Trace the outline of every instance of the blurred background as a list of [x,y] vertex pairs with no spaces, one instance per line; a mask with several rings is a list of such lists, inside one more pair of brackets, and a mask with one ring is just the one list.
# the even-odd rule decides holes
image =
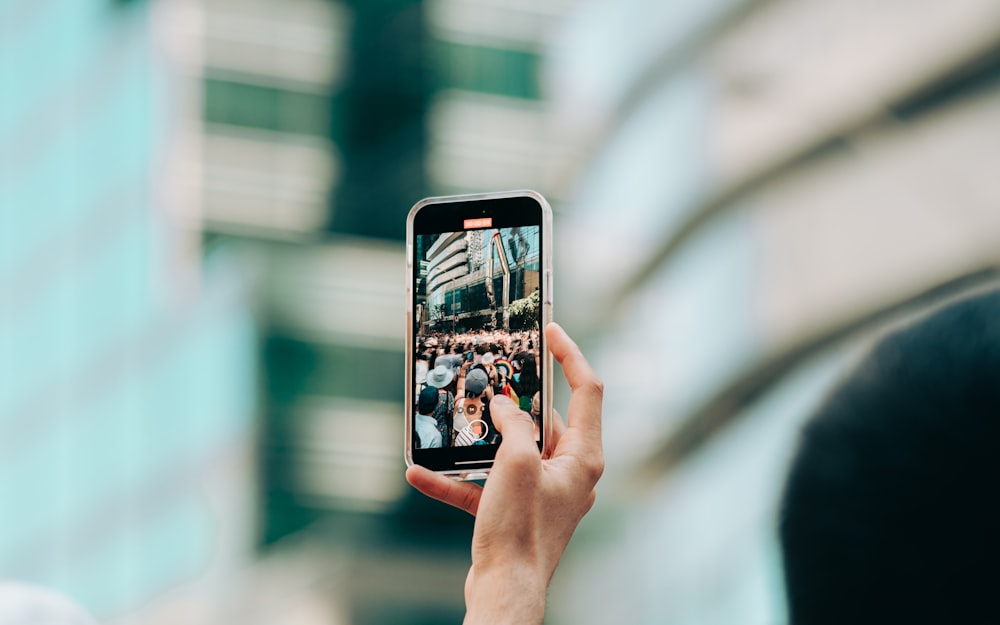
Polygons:
[[607,469],[596,507],[580,528],[552,584],[547,623],[780,624],[785,620],[775,521],[785,471],[802,422],[874,335],[943,299],[993,282],[1000,252],[1000,2],[994,0],[707,0],[0,0],[0,575],[63,591],[109,624],[418,625],[461,621],[472,519],[415,495],[402,479],[404,218],[411,204],[425,195],[519,188],[539,189],[555,208],[555,316],[578,338],[605,382]]

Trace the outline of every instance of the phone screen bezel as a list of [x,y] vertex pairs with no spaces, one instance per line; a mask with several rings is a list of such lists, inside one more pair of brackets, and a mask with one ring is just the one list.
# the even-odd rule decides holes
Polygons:
[[[539,226],[539,286],[541,307],[539,329],[551,319],[551,270],[549,261],[551,210],[542,196],[532,191],[511,192],[430,198],[417,203],[413,208],[407,221],[407,301],[406,416],[405,457],[408,464],[417,464],[439,472],[462,475],[488,471],[500,445],[480,445],[425,449],[415,448],[415,418],[414,411],[415,365],[413,356],[418,327],[414,317],[419,262],[416,258],[416,236],[427,234],[531,226]],[[551,359],[547,355],[544,333],[540,331],[538,365],[543,409],[540,418],[538,447],[543,450],[548,439],[551,401]],[[465,228],[465,219],[492,218],[489,228]]]

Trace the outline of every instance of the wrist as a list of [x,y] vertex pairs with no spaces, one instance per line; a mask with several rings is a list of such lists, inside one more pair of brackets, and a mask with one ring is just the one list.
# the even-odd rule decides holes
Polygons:
[[517,567],[507,567],[485,571],[477,571],[474,566],[470,571],[466,584],[466,602],[467,612],[463,625],[540,625],[544,619],[545,602],[548,579],[527,568]]

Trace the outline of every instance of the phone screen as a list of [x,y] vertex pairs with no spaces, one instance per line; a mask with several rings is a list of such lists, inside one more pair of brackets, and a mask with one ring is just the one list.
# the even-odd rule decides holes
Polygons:
[[411,290],[413,371],[411,451],[415,462],[441,471],[491,461],[502,438],[490,416],[489,401],[494,395],[505,394],[533,417],[537,440],[542,446],[544,393],[543,302],[547,302],[543,228],[546,221],[542,206],[531,197],[520,196],[427,204],[413,216]]

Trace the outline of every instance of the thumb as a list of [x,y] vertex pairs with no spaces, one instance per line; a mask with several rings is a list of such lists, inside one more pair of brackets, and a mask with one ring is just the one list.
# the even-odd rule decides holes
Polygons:
[[529,414],[523,411],[509,398],[503,395],[497,395],[490,401],[490,413],[494,424],[504,437],[504,441],[515,440],[527,440],[534,444],[534,423]]

